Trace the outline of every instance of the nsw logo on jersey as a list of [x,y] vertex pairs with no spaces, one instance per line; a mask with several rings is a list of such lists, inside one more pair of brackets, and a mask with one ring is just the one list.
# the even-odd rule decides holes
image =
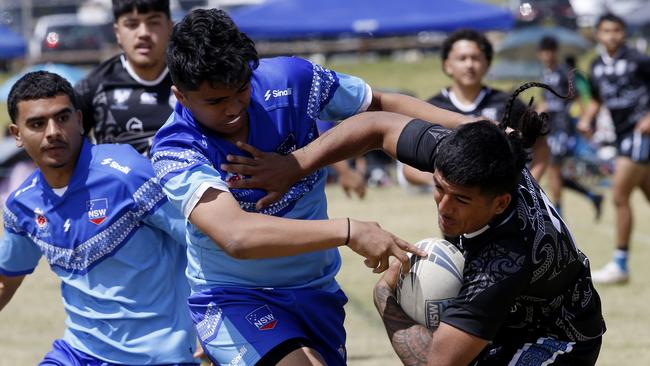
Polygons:
[[286,89],[281,89],[267,90],[264,95],[264,100],[267,101],[272,97],[272,98],[276,98],[286,96],[291,96],[292,94],[292,88],[288,88]]
[[87,209],[88,217],[89,221],[97,225],[101,224],[106,220],[108,207],[107,198],[102,198],[100,199],[91,200],[87,201]]
[[257,329],[261,331],[274,329],[277,323],[277,320],[268,305],[265,305],[256,309],[247,315],[246,314],[246,318],[250,324],[254,325]]

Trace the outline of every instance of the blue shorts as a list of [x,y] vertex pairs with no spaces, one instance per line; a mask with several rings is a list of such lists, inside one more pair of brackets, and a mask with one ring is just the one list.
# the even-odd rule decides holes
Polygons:
[[621,136],[618,140],[618,155],[630,158],[633,161],[637,163],[644,164],[650,162],[650,135],[644,134],[634,131]]
[[188,300],[192,319],[197,329],[200,340],[206,353],[216,365],[236,364],[242,366],[253,366],[268,353],[278,346],[290,340],[304,340],[306,344],[318,351],[329,366],[346,365],[345,333],[344,326],[345,313],[344,308],[347,298],[341,289],[334,293],[311,289],[284,290],[280,289],[246,289],[226,287],[221,287],[208,290],[192,295]]
[[[43,360],[39,364],[39,366],[111,366],[116,365],[97,358],[93,356],[80,351],[72,347],[65,341],[61,339],[53,341],[52,350],[46,354]],[[198,364],[192,363],[185,363],[169,365],[167,366],[198,366]]]

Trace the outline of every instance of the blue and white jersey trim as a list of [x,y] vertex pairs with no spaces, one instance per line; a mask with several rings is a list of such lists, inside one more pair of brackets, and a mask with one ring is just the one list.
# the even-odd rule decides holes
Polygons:
[[[288,192],[284,194],[280,200],[261,210],[260,213],[271,215],[276,215],[300,199],[306,194],[312,191],[314,186],[318,180],[320,171],[313,172],[293,185]],[[239,200],[240,207],[244,210],[250,212],[256,212],[255,206],[257,202],[254,202]]]
[[153,167],[158,179],[160,179],[162,185],[165,176],[170,173],[179,171],[183,171],[190,167],[203,164],[212,166],[211,162],[203,155],[193,150],[187,150],[181,151],[159,151],[154,154],[152,158]]
[[152,178],[146,182],[134,193],[133,197],[138,206],[137,211],[129,211],[105,229],[74,248],[63,248],[46,242],[31,234],[26,235],[39,247],[51,266],[57,266],[64,270],[82,274],[86,272],[96,263],[123,245],[139,225],[143,217],[153,208],[166,198],[155,178]]
[[542,337],[538,339],[536,343],[527,343],[520,349],[517,352],[507,366],[542,366],[554,364],[556,358],[563,354],[570,353],[573,349],[575,342],[568,342],[560,341],[555,339]]
[[204,319],[197,323],[196,327],[199,338],[204,342],[212,341],[217,332],[218,326],[221,322],[223,314],[222,309],[215,304],[214,302],[210,302],[207,307],[204,317]]
[[3,214],[3,220],[5,229],[9,230],[11,232],[19,234],[20,233],[20,229],[17,223],[18,221],[17,216],[12,212],[5,206]]
[[307,113],[310,118],[317,119],[324,104],[329,100],[332,87],[336,82],[336,79],[333,71],[326,69],[319,65],[313,63],[313,75],[311,88],[308,99],[308,108]]

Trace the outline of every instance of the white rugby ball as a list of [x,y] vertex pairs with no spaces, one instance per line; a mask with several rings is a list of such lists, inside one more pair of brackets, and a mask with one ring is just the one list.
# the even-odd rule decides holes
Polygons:
[[462,284],[464,264],[463,254],[452,244],[445,240],[434,238],[426,238],[414,244],[429,253],[427,257],[411,256],[411,269],[405,274],[400,273],[397,285],[397,299],[401,307],[407,315],[417,322],[431,329],[438,328],[441,314],[450,301],[457,296]]

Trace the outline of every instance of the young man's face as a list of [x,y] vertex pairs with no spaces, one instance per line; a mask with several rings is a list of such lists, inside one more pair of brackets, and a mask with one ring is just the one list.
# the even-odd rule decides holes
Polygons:
[[10,125],[10,130],[16,141],[17,146],[23,147],[38,167],[42,169],[62,169],[74,167],[79,149],[83,140],[82,134],[83,132],[81,112],[75,109],[67,95],[62,94],[51,98],[20,101],[17,105],[18,112],[15,124]]
[[489,67],[488,61],[484,54],[480,49],[477,43],[469,40],[459,40],[454,43],[450,51],[447,59],[443,63],[443,70],[455,81],[453,82],[463,87],[469,87],[481,85],[483,79]]
[[543,65],[548,68],[554,66],[557,62],[556,50],[539,50],[538,53],[538,58]]
[[494,197],[482,194],[479,187],[467,187],[456,185],[447,181],[439,171],[435,171],[433,176],[434,180],[434,199],[438,208],[438,223],[443,235],[455,237],[464,234],[474,232],[482,228],[486,225],[497,215],[503,212],[507,207],[510,202],[511,196],[507,194],[498,195]]
[[603,45],[609,53],[613,53],[617,51],[623,44],[625,40],[625,30],[623,26],[617,22],[609,21],[606,20],[601,22],[597,29],[596,37],[597,37],[599,43]]
[[128,61],[135,67],[140,68],[153,68],[165,63],[165,53],[167,46],[173,27],[173,23],[165,13],[156,11],[139,14],[136,9],[131,12],[121,15],[114,24],[114,29],[118,44],[120,45],[124,52]]
[[191,112],[194,118],[206,127],[225,137],[237,136],[240,131],[246,127],[248,122],[246,110],[250,102],[251,94],[250,82],[247,82],[238,88],[214,87],[205,82],[200,85],[199,90],[182,92],[173,85],[172,90],[181,104]]

